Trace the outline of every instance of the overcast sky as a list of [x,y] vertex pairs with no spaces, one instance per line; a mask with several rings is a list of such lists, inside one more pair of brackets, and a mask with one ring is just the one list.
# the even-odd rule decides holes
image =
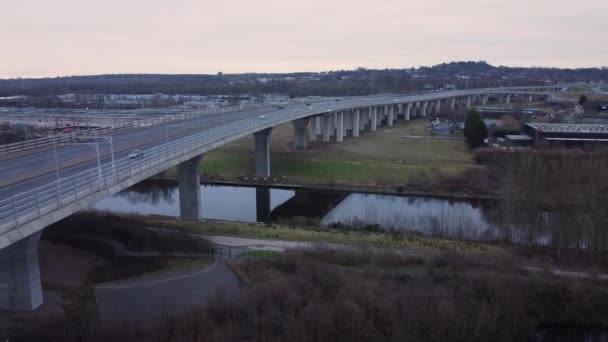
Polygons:
[[318,71],[364,67],[373,68],[408,67],[460,60],[485,60],[496,65],[524,66],[583,67],[608,65],[608,0],[589,0],[581,2],[560,0],[218,0],[52,0],[0,0],[0,78],[117,73],[209,73]]

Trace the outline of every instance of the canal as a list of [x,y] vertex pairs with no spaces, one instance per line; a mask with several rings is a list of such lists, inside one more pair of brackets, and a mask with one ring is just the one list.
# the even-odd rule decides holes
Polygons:
[[[489,215],[490,202],[486,200],[458,200],[432,197],[342,192],[277,188],[216,185],[201,185],[202,201],[201,205],[202,219],[209,219],[248,222],[310,222],[326,226],[346,226],[364,229],[378,229],[416,233],[417,234],[471,240],[492,240],[498,237],[496,225],[490,222]],[[179,216],[179,189],[175,183],[162,181],[147,180],[95,204],[94,209],[118,212]]]

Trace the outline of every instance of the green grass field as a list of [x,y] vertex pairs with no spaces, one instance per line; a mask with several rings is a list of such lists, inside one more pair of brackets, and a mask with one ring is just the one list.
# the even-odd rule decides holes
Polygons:
[[[339,184],[376,185],[391,185],[404,184],[414,177],[424,176],[431,178],[441,175],[454,175],[474,166],[471,154],[463,140],[454,140],[432,137],[426,129],[429,124],[429,120],[416,120],[390,127],[382,126],[375,132],[364,131],[358,140],[348,136],[343,143],[325,143],[318,141],[309,143],[309,149],[304,151],[294,150],[292,144],[293,133],[291,124],[282,125],[275,128],[271,137],[271,169],[273,178],[285,178],[291,181],[318,184],[332,183]],[[206,154],[202,163],[203,176],[225,179],[234,179],[243,174],[250,175],[254,172],[253,153],[253,138],[248,137],[211,151]]]

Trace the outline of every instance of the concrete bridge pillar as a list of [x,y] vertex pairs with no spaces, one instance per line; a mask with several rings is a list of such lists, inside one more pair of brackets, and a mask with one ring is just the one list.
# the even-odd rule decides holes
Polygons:
[[322,126],[323,128],[322,121],[322,117],[320,116],[316,116],[315,119],[316,122],[315,127],[315,135],[322,135]]
[[308,129],[309,137],[309,141],[316,141],[316,126],[317,122],[316,117],[311,117],[310,120]]
[[268,128],[255,133],[254,132],[255,148],[254,154],[255,164],[255,173],[256,177],[260,177],[265,178],[270,176],[270,135],[273,129],[272,128]]
[[482,105],[486,105],[488,102],[489,95],[482,95],[481,102],[482,100]]
[[440,99],[436,101],[436,103],[435,114],[438,115],[440,114],[441,106],[441,101]]
[[197,220],[201,218],[201,210],[200,169],[200,163],[204,155],[200,155],[177,165],[180,208],[180,217],[183,219],[188,219]]
[[472,96],[467,96],[466,101],[466,109],[471,109]]
[[376,107],[370,107],[371,123],[370,130],[372,131],[376,131],[377,129],[378,110],[378,108]]
[[331,131],[330,120],[331,122],[331,113],[328,113],[323,115],[323,133],[322,131],[323,137],[323,142],[328,142],[330,141]]
[[347,133],[348,131],[353,129],[353,122],[354,114],[354,110],[347,110],[349,111],[345,111],[345,116],[344,121],[345,119],[345,125],[344,136],[347,136]]
[[270,193],[271,189],[266,187],[256,187],[256,222],[271,223],[271,195]]
[[409,121],[411,116],[412,103],[407,103],[407,105],[405,111],[405,120]]
[[390,105],[388,111],[388,126],[393,126],[394,120],[394,106],[392,105]]
[[35,309],[43,303],[43,297],[41,285],[37,247],[42,231],[39,231],[1,250],[0,251],[0,309],[14,311],[30,311]]
[[456,106],[456,97],[452,97],[451,99],[450,106],[450,110],[453,111],[455,110]]
[[529,95],[528,98],[528,102],[531,102],[529,103],[533,102],[533,95]]
[[359,109],[355,109],[353,112],[353,127],[352,136],[355,137],[359,137],[360,117],[360,111]]
[[509,104],[510,102],[511,95],[506,95],[505,99],[505,103]]
[[422,103],[421,115],[422,117],[426,117],[427,113],[428,102],[426,101]]
[[341,142],[343,141],[344,131],[344,112],[342,111],[337,113],[336,114],[337,121],[336,130],[336,142]]
[[306,129],[308,125],[310,118],[300,118],[302,119],[293,120],[292,123],[294,127],[294,144],[295,148],[301,150],[306,149],[307,145],[306,138]]

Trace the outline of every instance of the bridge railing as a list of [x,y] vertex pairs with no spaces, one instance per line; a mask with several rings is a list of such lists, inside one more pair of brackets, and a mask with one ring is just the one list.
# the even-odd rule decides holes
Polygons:
[[[230,137],[232,135],[238,135],[245,131],[253,132],[265,124],[270,123],[277,114],[269,114],[267,120],[261,121],[258,117],[245,119],[225,124],[212,130],[203,131],[189,136],[183,137],[155,147],[145,150],[143,156],[132,159],[125,157],[115,160],[114,164],[107,162],[98,167],[92,167],[86,170],[54,181],[50,183],[32,190],[17,194],[7,199],[0,201],[0,233],[4,233],[34,219],[61,209],[99,191],[106,189],[132,177],[167,163],[174,159]],[[91,165],[96,162],[90,161]]]
[[[193,152],[201,152],[202,148],[211,146],[223,140],[232,138],[255,132],[266,127],[271,127],[280,122],[294,118],[305,113],[301,112],[295,113],[288,107],[280,111],[273,111],[267,114],[265,120],[255,116],[228,123],[165,143],[145,150],[143,156],[132,159],[125,157],[115,160],[114,164],[106,162],[99,168],[94,160],[89,162],[93,166],[89,169],[69,176],[58,179],[50,183],[0,201],[0,235],[35,219],[61,209],[97,192],[110,188],[134,176],[148,172],[159,166],[168,164],[173,160]],[[324,113],[335,109],[341,103],[327,103],[323,104],[314,104],[305,110],[308,114],[319,113]]]
[[55,144],[75,142],[76,137],[83,136],[103,135],[118,131],[164,124],[171,122],[189,120],[209,115],[233,112],[243,110],[247,110],[269,106],[268,104],[248,104],[245,105],[217,108],[211,108],[200,111],[190,111],[185,113],[169,114],[152,118],[136,118],[129,122],[121,122],[119,125],[111,127],[103,127],[86,130],[82,130],[77,132],[64,133],[54,136],[32,139],[8,144],[0,145],[0,155],[13,153],[36,148],[48,146]]

